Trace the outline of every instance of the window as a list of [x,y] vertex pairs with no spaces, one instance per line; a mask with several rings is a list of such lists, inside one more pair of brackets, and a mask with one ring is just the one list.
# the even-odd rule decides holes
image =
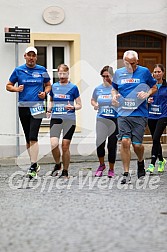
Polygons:
[[53,62],[53,83],[57,81],[58,81],[57,70],[58,65],[62,64],[63,62],[64,64],[64,47],[54,47],[52,48]]
[[118,48],[124,48],[126,46],[130,48],[146,48],[159,49],[163,46],[162,45],[161,39],[160,39],[156,37],[146,35],[136,34],[129,34],[127,35],[123,35],[125,36],[120,35],[118,41]]
[[51,78],[51,82],[53,83],[57,81],[58,79],[57,73],[57,69],[58,65],[63,63],[68,65],[69,67],[69,43],[67,42],[60,42],[62,43],[54,42],[56,43],[52,42],[47,44],[46,43],[45,41],[43,44],[41,40],[40,44],[35,45],[38,51],[38,55],[37,64],[39,64],[45,66]]
[[[54,42],[46,42],[40,41],[40,43],[36,43],[35,47],[36,47],[38,51],[37,64],[39,64],[46,67],[51,79],[51,83],[56,83],[54,82],[58,81],[58,73],[57,75],[58,70],[57,69],[58,65],[63,64],[61,63],[67,64],[70,68],[69,61],[69,57],[70,59],[69,52],[70,52],[69,47],[69,43],[67,42],[60,42],[62,43]],[[48,126],[49,124],[49,119],[45,118],[42,121],[41,127],[42,126]]]

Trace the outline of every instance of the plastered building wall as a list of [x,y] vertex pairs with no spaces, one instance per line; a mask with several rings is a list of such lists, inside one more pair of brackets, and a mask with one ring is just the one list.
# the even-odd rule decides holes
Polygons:
[[[27,1],[21,0],[0,0],[0,13],[1,17],[0,30],[0,53],[1,57],[0,64],[0,71],[1,75],[0,82],[0,93],[1,97],[0,101],[1,105],[0,114],[1,121],[0,128],[0,157],[13,156],[17,153],[15,152],[16,142],[16,97],[15,93],[10,93],[6,91],[5,87],[9,77],[16,64],[16,52],[14,43],[5,43],[4,32],[4,27],[26,27],[31,29],[31,34],[76,34],[80,35],[79,52],[80,89],[83,107],[79,113],[80,123],[80,131],[76,133],[72,142],[72,154],[90,155],[95,149],[95,127],[96,113],[90,105],[90,101],[93,89],[102,82],[99,73],[102,67],[109,64],[116,69],[117,63],[117,35],[127,32],[138,30],[147,30],[162,34],[166,37],[167,31],[167,4],[165,0],[156,1],[142,0],[138,1],[106,0],[60,0],[55,1],[51,0],[46,1],[44,0],[31,0]],[[43,18],[43,12],[50,6],[58,6],[64,10],[65,18],[60,24],[48,24]],[[18,45],[19,53],[19,65],[24,63],[23,55],[25,48],[30,45],[22,43]],[[47,134],[44,140],[40,140],[43,152],[49,152],[49,139]],[[22,135],[22,129],[20,124],[20,145],[24,145],[25,141]],[[44,147],[47,141],[48,148]]]

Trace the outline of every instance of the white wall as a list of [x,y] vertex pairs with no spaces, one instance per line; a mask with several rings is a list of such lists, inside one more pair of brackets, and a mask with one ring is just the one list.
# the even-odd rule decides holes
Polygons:
[[[111,64],[115,69],[117,54],[117,35],[126,32],[137,30],[145,30],[154,31],[166,35],[167,19],[167,5],[166,0],[139,0],[130,1],[126,0],[74,0],[59,0],[55,1],[51,0],[31,0],[27,1],[23,0],[0,0],[0,13],[1,17],[0,32],[0,52],[1,58],[0,62],[1,76],[0,82],[1,106],[0,115],[1,119],[0,132],[0,145],[4,147],[4,150],[10,150],[10,154],[14,156],[14,151],[8,147],[15,144],[15,106],[15,94],[7,92],[5,88],[8,78],[15,66],[15,43],[4,43],[4,27],[22,27],[30,28],[32,33],[38,32],[55,33],[79,33],[81,37],[81,93],[83,104],[83,108],[81,112],[81,117],[82,127],[86,130],[81,133],[84,134],[89,131],[90,139],[86,139],[85,142],[94,141],[93,137],[95,128],[95,113],[90,104],[90,100],[92,92],[95,86],[101,83],[99,72],[104,65]],[[57,25],[50,25],[45,22],[42,17],[42,13],[48,6],[58,6],[64,9],[65,13],[65,20],[61,23]],[[24,63],[23,54],[27,44],[19,44],[19,64]],[[9,154],[5,151],[1,151],[0,156],[4,156]],[[21,138],[21,143],[24,143],[24,138]]]

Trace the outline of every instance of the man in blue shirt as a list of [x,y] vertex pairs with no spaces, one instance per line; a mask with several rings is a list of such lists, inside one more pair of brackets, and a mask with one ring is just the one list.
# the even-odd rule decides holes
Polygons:
[[[26,63],[18,67],[16,67],[12,73],[6,86],[7,91],[14,92],[18,92],[19,94],[18,104],[19,114],[20,120],[22,125],[26,140],[26,146],[30,157],[31,165],[27,173],[28,177],[31,178],[37,177],[37,173],[41,167],[37,164],[38,152],[38,134],[42,119],[45,112],[44,107],[44,100],[48,92],[50,92],[51,88],[50,78],[45,67],[36,64],[37,58],[37,49],[33,47],[28,47],[25,51],[24,56]],[[18,85],[14,84],[18,83]]]
[[138,65],[138,53],[132,50],[127,50],[123,56],[123,60],[125,65],[126,66],[116,70],[113,79],[113,86],[112,95],[113,105],[117,106],[118,120],[118,125],[119,133],[118,138],[121,142],[121,157],[123,164],[124,171],[123,178],[121,181],[122,184],[129,183],[131,180],[129,172],[130,160],[131,159],[130,146],[132,142],[132,144],[134,151],[137,156],[138,160],[138,170],[137,172],[138,178],[145,176],[144,161],[143,157],[144,155],[144,147],[142,143],[144,134],[145,128],[147,124],[148,110],[146,104],[146,99],[151,95],[157,91],[156,85],[156,80],[152,76],[148,68],[144,67]]
[[[57,176],[59,171],[61,168],[61,164],[60,159],[62,158],[63,169],[60,177],[68,178],[68,172],[70,161],[70,146],[73,135],[75,131],[76,125],[76,110],[80,110],[82,108],[82,104],[80,95],[78,87],[69,80],[69,67],[64,64],[60,64],[57,69],[58,69],[58,73],[59,81],[53,84],[50,93],[50,101],[48,109],[48,118],[51,117],[50,126],[50,139],[52,152],[55,163],[54,167],[51,173],[51,176]],[[62,150],[62,154],[61,156],[60,144],[59,146],[61,132],[63,136],[61,146]]]

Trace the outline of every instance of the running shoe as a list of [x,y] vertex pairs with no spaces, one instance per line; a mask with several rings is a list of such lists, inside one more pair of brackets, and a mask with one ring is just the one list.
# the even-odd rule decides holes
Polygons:
[[108,178],[110,178],[114,177],[114,170],[109,169],[108,172]]
[[144,165],[145,167],[144,162],[144,160],[141,162],[138,161],[137,164],[138,168],[137,169],[137,175],[138,179],[146,175],[144,174],[146,173],[145,170]]
[[164,172],[165,165],[166,163],[166,159],[163,158],[163,161],[159,161],[158,164],[158,172]]
[[66,170],[62,170],[62,174],[58,177],[60,178],[64,177],[68,178],[68,171]]
[[129,173],[130,172],[124,172],[123,177],[121,181],[121,184],[130,184],[131,182],[131,177]]
[[155,166],[153,164],[149,164],[149,166],[146,170],[146,172],[153,173],[155,168]]
[[57,176],[58,175],[58,171],[61,170],[61,163],[57,164],[56,163],[52,171],[51,172],[51,176]]
[[29,178],[30,179],[34,179],[32,178],[37,179],[37,175],[40,170],[40,167],[37,163],[37,167],[33,168],[35,167],[30,167],[30,168],[27,173],[27,175]]
[[96,171],[95,173],[95,177],[101,177],[103,175],[103,171],[106,167],[104,163],[103,165],[100,165]]

